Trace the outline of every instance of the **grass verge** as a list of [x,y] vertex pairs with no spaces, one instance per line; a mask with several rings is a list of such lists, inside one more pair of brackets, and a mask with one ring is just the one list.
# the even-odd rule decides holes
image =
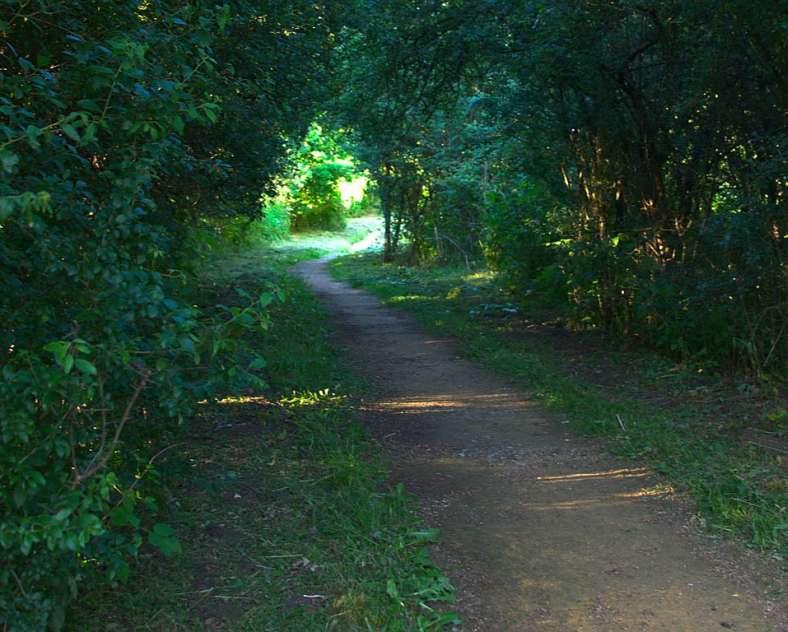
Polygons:
[[[613,451],[645,462],[693,497],[701,519],[711,531],[741,535],[752,545],[784,559],[788,551],[788,488],[781,449],[785,435],[785,397],[749,384],[733,385],[699,374],[698,370],[675,366],[654,354],[621,351],[606,341],[591,355],[570,334],[555,336],[542,324],[550,309],[536,296],[514,306],[489,272],[452,267],[418,269],[382,264],[378,255],[364,254],[340,258],[331,263],[334,276],[375,293],[387,304],[409,310],[431,331],[457,336],[467,354],[526,389],[547,408],[557,412],[580,434],[609,437]],[[757,443],[768,439],[779,444],[775,451],[763,450]]]
[[205,404],[179,446],[164,455],[161,467],[165,518],[178,535],[183,552],[170,558],[145,548],[129,584],[106,587],[86,595],[70,615],[70,629],[147,630],[246,630],[277,632],[287,630],[439,630],[456,622],[455,616],[434,604],[451,601],[454,589],[428,558],[426,547],[438,534],[421,526],[402,488],[386,486],[387,469],[376,447],[353,417],[350,397],[360,386],[341,366],[324,326],[325,314],[305,286],[285,272],[287,264],[317,254],[313,248],[278,252],[263,246],[215,265],[206,280],[205,299],[215,301],[232,285],[251,293],[270,283],[284,290],[287,300],[272,307],[272,326],[266,334],[248,339],[267,358],[269,389]]
[[338,231],[310,231],[293,233],[286,240],[279,242],[274,242],[270,247],[286,258],[295,257],[309,257],[332,253],[347,253],[351,252],[353,245],[361,241],[371,233],[380,233],[382,229],[382,218],[375,216],[363,216],[348,219],[345,227]]

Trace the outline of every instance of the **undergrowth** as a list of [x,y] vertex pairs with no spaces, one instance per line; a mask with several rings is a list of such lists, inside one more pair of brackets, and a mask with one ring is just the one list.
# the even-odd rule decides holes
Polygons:
[[198,630],[208,629],[270,631],[295,630],[439,630],[458,621],[454,615],[434,603],[451,601],[454,589],[430,560],[425,546],[437,537],[436,530],[422,528],[402,487],[385,485],[387,469],[375,445],[354,418],[349,398],[362,387],[341,366],[327,337],[325,313],[301,283],[286,273],[286,264],[321,253],[313,248],[276,253],[265,246],[213,267],[204,293],[215,298],[229,285],[240,285],[251,292],[266,284],[275,284],[287,297],[272,308],[272,328],[264,335],[248,339],[267,358],[268,390],[206,404],[181,445],[164,455],[163,475],[170,523],[180,539],[182,552],[168,559],[146,548],[129,583],[89,594],[74,611],[73,629],[94,630],[100,620],[104,629]]
[[[694,498],[700,518],[712,531],[744,536],[753,546],[784,558],[788,550],[788,490],[782,458],[741,439],[745,429],[754,427],[781,441],[785,439],[786,403],[776,394],[759,398],[759,405],[726,409],[727,392],[712,378],[698,379],[698,370],[681,370],[650,353],[620,354],[613,344],[605,354],[610,363],[620,362],[620,355],[627,355],[627,366],[617,372],[651,390],[648,397],[632,395],[620,384],[596,385],[576,371],[584,361],[581,352],[563,359],[548,338],[541,340],[539,335],[519,335],[531,309],[536,322],[545,318],[550,306],[537,295],[514,304],[511,297],[497,287],[493,274],[454,267],[420,269],[381,264],[378,256],[369,254],[341,258],[331,263],[334,276],[376,293],[389,305],[409,310],[430,330],[458,337],[466,354],[516,382],[583,435],[609,437],[615,452],[644,461]],[[670,379],[674,397],[663,398],[663,405],[651,402],[660,377]],[[699,390],[710,394],[705,405],[683,401],[682,395]],[[585,373],[603,373],[598,368]],[[739,390],[754,387],[744,384]]]

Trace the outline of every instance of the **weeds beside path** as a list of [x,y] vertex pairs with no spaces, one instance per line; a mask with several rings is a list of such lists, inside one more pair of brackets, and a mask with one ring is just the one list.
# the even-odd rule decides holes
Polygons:
[[431,602],[451,600],[453,588],[427,557],[425,546],[437,533],[421,527],[401,486],[386,485],[387,470],[377,448],[354,417],[351,399],[359,394],[360,383],[343,367],[328,339],[325,313],[308,291],[285,270],[292,262],[315,254],[321,243],[315,238],[309,248],[263,247],[214,263],[204,281],[202,299],[228,301],[234,286],[253,293],[270,284],[283,290],[287,299],[273,308],[270,332],[248,339],[268,361],[269,389],[206,403],[198,419],[193,420],[182,443],[162,457],[165,493],[160,500],[184,550],[169,560],[147,549],[135,569],[131,582],[88,595],[73,612],[71,630],[245,630],[278,632],[288,630],[438,630],[457,619],[432,609]]
[[625,459],[606,454],[597,441],[579,438],[512,382],[457,355],[463,349],[454,338],[425,331],[412,317],[381,305],[374,296],[331,278],[325,260],[299,263],[298,271],[328,307],[340,342],[358,372],[368,377],[373,385],[362,409],[363,418],[392,456],[395,477],[418,497],[423,516],[441,529],[442,536],[434,554],[457,587],[457,608],[463,619],[463,630],[470,631],[625,632],[644,629],[707,632],[722,629],[755,632],[782,630],[785,613],[781,606],[781,585],[773,563],[762,573],[763,557],[747,550],[723,551],[702,538],[676,507],[669,486],[652,472]]
[[457,268],[414,269],[378,264],[376,257],[361,255],[333,262],[334,275],[380,295],[386,304],[409,310],[430,330],[459,337],[465,352],[523,388],[582,435],[608,437],[615,452],[641,460],[670,480],[680,490],[688,491],[695,503],[701,520],[713,531],[741,535],[756,547],[784,558],[788,552],[788,481],[785,477],[787,401],[775,386],[742,382],[737,384],[677,366],[650,353],[624,351],[598,336],[573,334],[556,327],[554,316],[535,298],[516,305],[496,287],[490,274]]

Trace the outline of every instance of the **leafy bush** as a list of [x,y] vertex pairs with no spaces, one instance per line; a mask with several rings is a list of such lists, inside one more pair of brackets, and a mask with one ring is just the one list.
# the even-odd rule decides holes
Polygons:
[[556,237],[549,224],[550,217],[555,213],[555,204],[538,184],[523,177],[512,189],[493,191],[488,194],[485,205],[483,237],[487,262],[493,269],[500,272],[507,286],[514,290],[526,288],[548,267],[556,261],[555,249],[550,246]]
[[445,260],[450,260],[479,255],[482,226],[481,216],[484,208],[484,196],[476,179],[465,173],[457,173],[440,180],[434,191],[435,203],[435,211],[430,220],[437,241],[435,254]]
[[279,178],[276,194],[268,197],[263,209],[263,218],[258,227],[265,239],[280,239],[292,231],[325,230],[342,230],[348,217],[357,217],[369,214],[375,206],[375,199],[367,194],[368,178],[355,167],[353,158],[340,144],[346,140],[343,130],[326,130],[318,122],[312,122],[300,143],[290,147],[287,167]]
[[312,123],[303,141],[296,151],[292,152],[291,159],[294,168],[287,184],[287,201],[290,206],[292,228],[297,231],[320,229],[329,230],[336,230],[344,227],[347,214],[339,188],[339,182],[356,176],[351,157],[339,145],[340,133],[326,131],[318,123]]
[[376,214],[379,209],[379,201],[371,188],[369,183],[365,183],[361,198],[351,200],[349,208],[346,208],[345,215],[349,218],[354,218],[363,217]]
[[[267,325],[266,307],[276,295],[243,296],[232,305],[198,308],[190,301],[189,277],[181,268],[194,258],[198,240],[221,227],[240,228],[238,216],[254,214],[261,190],[269,187],[283,157],[282,133],[298,137],[305,131],[323,82],[313,80],[322,67],[303,52],[327,49],[325,16],[310,3],[284,5],[260,27],[258,3],[114,2],[88,0],[66,3],[33,2],[0,6],[0,30],[4,43],[0,63],[0,369],[0,627],[17,630],[59,629],[63,623],[63,604],[99,576],[122,580],[128,575],[127,561],[146,543],[169,555],[178,549],[169,527],[156,523],[156,455],[174,443],[196,401],[259,382],[262,361],[239,343],[239,332]],[[300,112],[271,111],[266,100],[273,95],[284,105],[297,101]],[[282,80],[291,61],[299,59],[299,80]],[[300,39],[288,38],[290,30],[299,30]]]
[[577,321],[638,337],[677,356],[752,371],[786,374],[788,291],[786,283],[786,174],[788,159],[781,69],[786,65],[786,22],[778,4],[767,0],[734,0],[720,13],[712,1],[651,3],[495,2],[480,10],[478,3],[465,0],[424,11],[420,4],[366,4],[339,52],[348,81],[339,104],[342,122],[354,130],[361,153],[378,184],[386,226],[384,260],[391,260],[402,234],[409,240],[411,262],[444,255],[436,230],[469,251],[481,234],[488,259],[518,294],[545,287],[559,300],[565,295]]
[[256,227],[260,235],[264,240],[271,241],[281,240],[286,238],[290,235],[291,215],[290,209],[284,202],[274,202],[264,206],[262,210],[262,219],[258,221]]
[[347,164],[334,162],[320,162],[305,167],[300,179],[296,181],[292,188],[291,218],[293,229],[297,231],[316,229],[335,230],[343,228],[345,224],[345,209],[337,185],[340,179],[349,174],[351,168]]

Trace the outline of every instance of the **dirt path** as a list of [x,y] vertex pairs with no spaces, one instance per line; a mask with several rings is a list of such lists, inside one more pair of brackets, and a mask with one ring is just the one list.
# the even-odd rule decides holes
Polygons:
[[615,460],[592,442],[577,438],[504,381],[458,356],[452,341],[428,336],[405,314],[382,307],[374,296],[330,279],[325,260],[302,262],[295,269],[330,308],[339,339],[359,373],[375,383],[376,397],[363,407],[364,418],[394,457],[394,476],[419,498],[428,525],[441,527],[443,537],[434,555],[458,587],[458,608],[468,631],[550,631],[595,632],[647,630],[678,632],[786,630],[780,609],[768,601],[769,590],[758,577],[758,556],[710,543],[687,524],[687,518],[666,495],[660,481],[649,472]]

